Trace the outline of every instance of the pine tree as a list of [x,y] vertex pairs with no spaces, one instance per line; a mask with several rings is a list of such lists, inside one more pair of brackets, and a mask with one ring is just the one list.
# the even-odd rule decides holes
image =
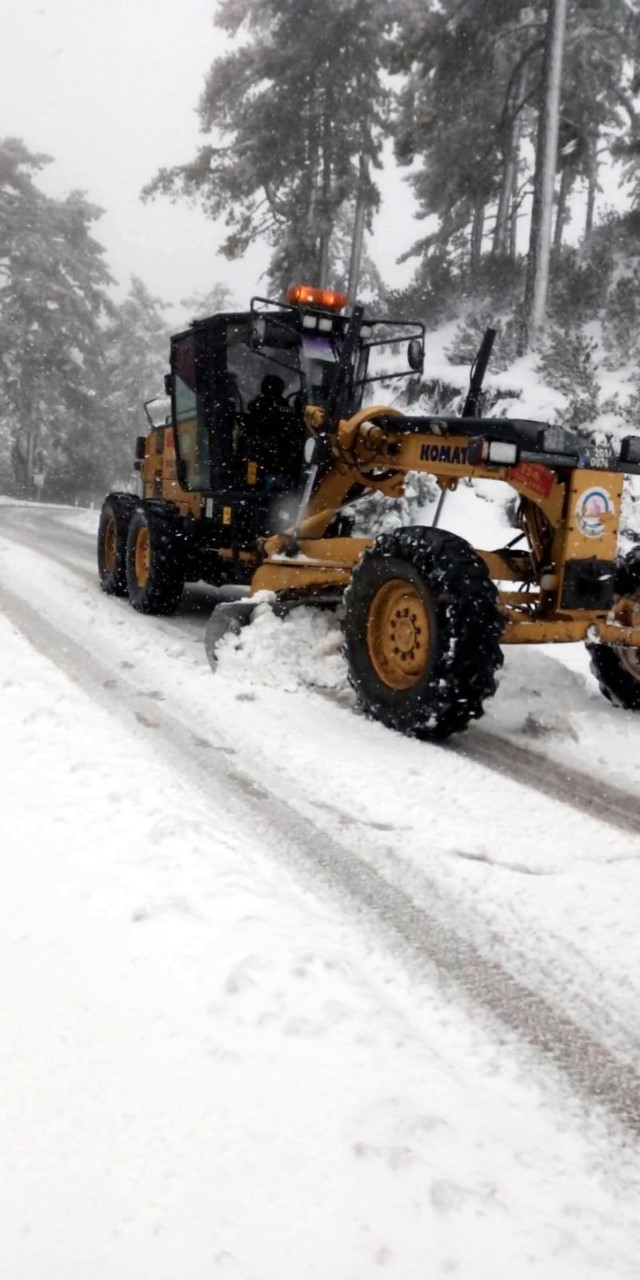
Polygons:
[[105,333],[105,358],[108,386],[105,401],[109,425],[103,444],[102,464],[105,488],[128,486],[133,479],[133,461],[135,438],[149,429],[143,406],[145,402],[157,398],[161,421],[169,410],[164,401],[164,372],[168,369],[169,327],[164,315],[166,304],[151,294],[139,277],[132,277],[128,294],[122,303],[114,309]]
[[[628,180],[635,209],[640,208],[640,24],[636,10],[632,17],[627,16],[624,32],[626,47],[626,83],[619,86],[619,99],[620,107],[625,119],[625,129],[614,142],[613,149],[614,154],[625,162]],[[625,0],[619,0],[619,5],[624,5]]]
[[196,197],[213,217],[224,217],[228,231],[221,250],[228,258],[240,257],[255,240],[264,239],[273,249],[269,275],[272,287],[281,287],[298,278],[327,283],[332,238],[340,208],[355,195],[358,184],[365,194],[369,220],[380,199],[371,171],[379,165],[388,94],[381,77],[381,49],[391,21],[390,0],[222,0],[216,15],[216,24],[237,40],[233,51],[218,58],[210,70],[199,107],[202,130],[212,137],[191,163],[160,172],[144,193],[148,196],[159,193]]
[[[391,69],[406,76],[398,95],[395,147],[400,164],[413,165],[410,180],[417,198],[420,218],[434,217],[438,224],[409,251],[435,264],[443,259],[472,280],[487,249],[496,257],[515,253],[515,219],[530,191],[533,174],[523,170],[521,141],[531,141],[535,161],[537,124],[543,87],[543,55],[547,0],[443,0],[437,4],[416,5],[415,0],[395,0],[397,23]],[[590,197],[585,226],[592,227],[597,179],[598,146],[611,145],[628,130],[629,161],[632,165],[634,123],[633,70],[640,37],[640,26],[626,0],[569,0],[559,120],[559,185],[554,245],[559,253],[568,219],[568,197],[577,178],[586,180]]]
[[420,218],[437,215],[438,228],[414,244],[411,253],[448,256],[474,273],[478,269],[490,210],[494,218],[493,237],[495,251],[504,252],[515,177],[518,137],[531,85],[537,75],[540,56],[540,28],[535,11],[522,0],[448,0],[419,12],[411,0],[397,0],[398,23],[392,69],[405,74],[406,80],[399,93],[395,145],[399,163],[414,166],[410,178],[418,203]]
[[635,118],[633,78],[633,58],[640,50],[640,25],[625,0],[570,0],[568,8],[558,147],[560,180],[554,244],[557,256],[566,222],[566,207],[569,191],[578,178],[586,182],[587,200],[584,234],[589,234],[593,226],[596,194],[599,150],[617,149],[618,140],[625,137]]
[[217,282],[204,292],[197,292],[182,300],[181,305],[185,311],[185,327],[196,319],[201,319],[220,313],[244,309],[235,304],[230,287],[221,282]]
[[9,443],[16,485],[33,493],[34,473],[45,471],[50,491],[69,497],[97,483],[100,470],[104,354],[102,322],[110,307],[106,289],[111,280],[103,259],[103,250],[90,233],[101,212],[76,191],[63,200],[49,199],[39,190],[34,179],[48,158],[31,154],[21,141],[10,139],[0,143],[0,429]]

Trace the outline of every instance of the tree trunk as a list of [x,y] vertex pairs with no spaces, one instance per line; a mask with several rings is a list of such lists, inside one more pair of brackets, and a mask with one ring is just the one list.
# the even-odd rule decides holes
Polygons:
[[307,110],[306,131],[305,178],[302,189],[304,205],[301,209],[301,222],[298,235],[294,226],[285,231],[284,235],[290,237],[294,246],[293,255],[294,261],[298,264],[294,273],[297,278],[308,279],[313,278],[318,268],[317,254],[318,246],[318,208],[320,184],[320,121],[321,103],[318,99],[318,92],[314,89],[310,94],[310,102]]
[[588,177],[587,200],[585,223],[585,237],[589,236],[593,227],[597,187],[597,171],[598,167],[597,154],[598,136],[597,131],[588,143]]
[[320,288],[326,288],[328,283],[329,265],[330,231],[325,222],[321,231],[319,243],[318,274],[318,283]]
[[552,255],[554,263],[558,261],[561,249],[564,228],[566,220],[567,203],[573,180],[573,175],[566,164],[562,171],[557,206]]
[[542,95],[539,114],[533,201],[523,317],[519,348],[520,354],[524,354],[535,342],[545,317],[549,275],[554,186],[557,161],[559,114],[563,44],[566,21],[567,0],[548,0],[548,11],[545,47]]
[[359,160],[359,176],[350,259],[347,292],[350,311],[357,300],[363,243],[366,211],[366,190],[367,168],[365,156],[361,154]]
[[515,262],[517,255],[517,243],[519,200],[519,192],[518,188],[520,168],[520,144],[518,141],[518,149],[514,157],[513,180],[509,224],[509,257]]
[[23,374],[21,381],[21,427],[20,432],[21,440],[16,455],[21,458],[24,466],[24,481],[25,495],[30,498],[34,493],[34,484],[33,479],[35,468],[35,455],[38,444],[39,430],[39,422],[32,395],[25,385],[26,380]]
[[514,172],[513,156],[509,154],[505,161],[496,216],[492,247],[492,254],[497,255],[505,255],[507,246],[509,215],[513,188]]
[[481,261],[482,245],[484,227],[485,209],[484,200],[480,197],[475,200],[470,245],[470,265],[471,275],[476,274],[479,269]]
[[[509,244],[510,218],[514,195],[517,185],[517,174],[522,122],[521,105],[526,93],[528,78],[528,64],[525,63],[518,80],[516,113],[512,122],[504,163],[503,175],[495,224],[492,252],[497,255],[504,255],[511,248]],[[510,254],[515,257],[515,250]]]
[[332,136],[331,95],[327,93],[324,104],[322,139],[321,204],[321,208],[319,212],[320,230],[319,243],[319,278],[318,282],[321,288],[326,288],[328,284],[330,244],[333,226],[332,213],[332,157],[331,152]]

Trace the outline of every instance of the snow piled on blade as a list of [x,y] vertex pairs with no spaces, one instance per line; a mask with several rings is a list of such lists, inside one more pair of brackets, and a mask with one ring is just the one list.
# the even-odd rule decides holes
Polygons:
[[216,648],[219,662],[216,678],[223,679],[230,678],[251,689],[259,686],[293,692],[303,687],[332,693],[341,698],[349,698],[346,665],[342,653],[342,635],[339,622],[333,611],[301,606],[285,617],[278,617],[268,605],[259,605],[249,625],[236,636],[226,636]]

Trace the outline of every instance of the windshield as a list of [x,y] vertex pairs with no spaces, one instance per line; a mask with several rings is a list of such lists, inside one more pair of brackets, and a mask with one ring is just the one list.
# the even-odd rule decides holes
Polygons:
[[[308,403],[322,407],[326,407],[337,378],[339,353],[335,340],[329,335],[303,333],[301,345],[301,364],[306,382]],[[347,391],[345,412],[353,413],[359,405],[361,398],[361,390],[354,393],[354,368]]]

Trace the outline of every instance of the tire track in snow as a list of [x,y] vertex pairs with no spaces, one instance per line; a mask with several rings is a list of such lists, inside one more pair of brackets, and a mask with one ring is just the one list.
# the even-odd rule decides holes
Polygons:
[[[35,530],[8,528],[3,524],[0,528],[0,535],[4,540],[19,546],[23,546],[62,567],[72,572],[86,582],[93,586],[97,586],[97,573],[95,569],[84,568],[79,561],[76,548],[71,547],[73,558],[59,553]],[[58,530],[54,531],[57,539]],[[82,559],[86,559],[81,552]]]
[[465,737],[458,737],[443,745],[443,750],[452,751],[492,771],[539,792],[619,830],[634,835],[640,835],[640,800],[636,795],[573,769],[563,769],[558,763],[539,753],[520,746],[482,727],[478,727]]
[[[85,564],[80,563],[77,555],[78,549],[74,544],[75,532],[55,523],[55,540],[60,541],[58,532],[62,529],[65,535],[61,540],[70,548],[72,559],[54,550],[41,533],[31,527],[27,530],[0,526],[0,538],[19,546],[23,546],[71,573],[93,589],[99,590],[95,551],[95,538],[81,531],[82,539],[90,537],[91,555],[81,554]],[[184,612],[178,617],[163,616],[154,618],[154,624],[170,634],[176,631],[192,638],[194,631],[204,634],[204,626],[212,607],[210,599],[196,587],[192,588],[186,587],[183,608],[190,607],[191,613]]]
[[[229,745],[204,739],[154,701],[151,712],[144,690],[100,663],[87,650],[40,616],[28,603],[0,586],[0,602],[7,617],[29,642],[97,703],[137,735],[153,733],[153,748],[165,754],[174,768],[180,768],[191,785],[199,785],[215,811],[222,806],[241,822],[255,821],[255,808],[259,804],[261,829],[269,854],[317,891],[321,886],[343,909],[349,905],[363,927],[387,943],[396,959],[404,963],[416,981],[431,983],[436,974],[443,986],[470,1004],[472,1013],[479,1011],[500,1023],[535,1054],[535,1064],[560,1069],[581,1100],[604,1110],[635,1137],[640,1137],[640,1074],[554,1005],[482,953],[447,922],[456,911],[453,903],[445,919],[412,900],[409,894],[256,780],[234,766]],[[433,902],[444,902],[441,888],[433,883]]]

